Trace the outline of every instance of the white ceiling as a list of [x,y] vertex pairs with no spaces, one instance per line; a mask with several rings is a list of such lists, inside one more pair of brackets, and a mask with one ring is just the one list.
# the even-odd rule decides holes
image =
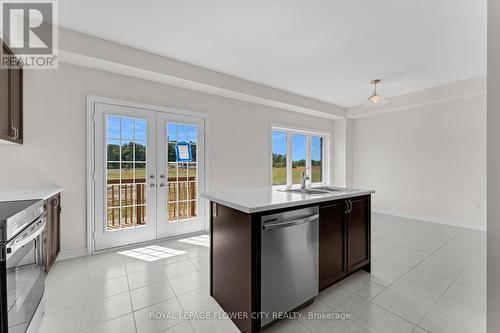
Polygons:
[[382,78],[381,94],[389,97],[420,90],[486,74],[486,0],[317,0],[313,1],[283,0],[146,0],[65,0],[60,2],[60,25],[67,28],[260,83],[346,107],[364,103],[370,92],[369,81],[374,78]]

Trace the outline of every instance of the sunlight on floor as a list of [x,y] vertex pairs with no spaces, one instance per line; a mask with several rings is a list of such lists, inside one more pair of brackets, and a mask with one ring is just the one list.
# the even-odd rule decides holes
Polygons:
[[187,253],[185,251],[174,249],[164,247],[155,245],[145,247],[139,248],[118,252],[120,254],[134,258],[146,261],[151,262]]
[[178,240],[180,242],[207,247],[210,247],[210,239],[208,235],[203,235],[201,236],[191,237],[189,238]]

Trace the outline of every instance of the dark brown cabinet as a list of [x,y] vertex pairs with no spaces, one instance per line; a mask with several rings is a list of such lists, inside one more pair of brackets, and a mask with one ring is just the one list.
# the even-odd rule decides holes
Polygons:
[[347,262],[345,238],[346,232],[345,214],[346,210],[346,203],[342,200],[320,206],[319,215],[320,215],[319,228],[320,239],[319,244],[319,273],[320,279],[319,284],[320,290],[323,289],[341,279],[347,274]]
[[[15,67],[10,66],[9,68],[0,68],[0,139],[15,143],[22,144],[23,140],[23,70],[21,66]],[[1,51],[2,55],[6,55],[15,56],[3,41],[0,40],[2,47]]]
[[61,196],[58,194],[47,200],[46,203],[47,216],[46,221],[46,227],[44,233],[44,245],[43,249],[44,253],[44,260],[46,273],[48,273],[51,267],[55,261],[60,251],[60,221],[61,207],[60,200]]
[[348,200],[349,207],[348,212],[346,215],[347,235],[347,261],[348,265],[347,269],[348,273],[355,271],[364,266],[370,263],[370,197],[360,197]]
[[319,237],[319,284],[320,290],[327,288],[351,273],[361,268],[370,270],[370,196],[359,197],[325,203],[320,206]]
[[[320,291],[340,281],[360,269],[370,272],[370,194],[361,196],[273,210],[266,210],[261,212],[249,213],[212,201],[210,205],[210,294],[226,312],[242,314],[232,318],[235,325],[243,332],[259,332],[263,323],[257,315],[262,312],[262,270],[270,266],[262,266],[262,256],[270,253],[264,251],[262,217],[297,209],[319,206],[319,287]],[[309,301],[299,306],[310,305]]]

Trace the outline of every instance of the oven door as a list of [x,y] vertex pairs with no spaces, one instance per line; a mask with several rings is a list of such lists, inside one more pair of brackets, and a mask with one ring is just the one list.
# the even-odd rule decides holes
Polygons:
[[45,216],[35,221],[22,231],[5,245],[5,266],[1,265],[5,268],[8,321],[8,333],[26,332],[27,329],[36,311],[44,293],[45,272],[44,272],[42,251],[43,247],[42,241],[42,233],[45,227]]

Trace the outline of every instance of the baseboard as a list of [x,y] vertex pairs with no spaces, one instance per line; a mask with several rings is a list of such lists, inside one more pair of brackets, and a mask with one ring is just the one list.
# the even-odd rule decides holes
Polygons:
[[78,257],[82,257],[87,255],[87,250],[86,248],[82,248],[82,249],[71,250],[65,251],[61,251],[58,256],[56,260],[59,261],[76,258]]
[[486,227],[481,228],[476,225],[472,223],[462,222],[459,224],[457,224],[457,220],[451,219],[441,218],[423,215],[413,214],[400,212],[398,211],[380,208],[372,208],[372,212],[383,214],[390,215],[418,220],[434,223],[447,225],[457,227],[475,230],[482,231],[486,231]]

